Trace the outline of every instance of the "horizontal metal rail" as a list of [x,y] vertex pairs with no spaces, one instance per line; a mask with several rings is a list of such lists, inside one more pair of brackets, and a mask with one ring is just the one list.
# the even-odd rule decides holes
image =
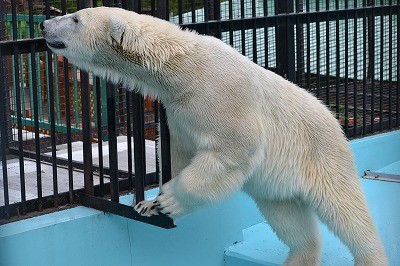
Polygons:
[[233,19],[227,20],[219,20],[181,24],[181,27],[193,29],[203,33],[207,31],[212,33],[214,28],[222,32],[229,31],[238,31],[244,29],[249,29],[270,27],[294,25],[303,24],[350,19],[363,18],[370,16],[386,16],[392,13],[396,13],[400,12],[400,5],[394,5],[390,6],[385,6],[365,7],[337,10],[327,10],[310,12],[298,13],[281,14],[270,16],[265,16]]
[[391,174],[375,172],[367,170],[367,171],[364,172],[363,178],[368,179],[383,181],[394,182],[400,183],[400,175]]
[[162,213],[148,217],[142,216],[131,207],[133,206],[129,206],[111,201],[107,199],[95,197],[82,193],[77,193],[78,201],[84,206],[114,214],[120,216],[135,220],[156,226],[167,229],[170,229],[176,227],[173,222],[173,220],[166,215]]

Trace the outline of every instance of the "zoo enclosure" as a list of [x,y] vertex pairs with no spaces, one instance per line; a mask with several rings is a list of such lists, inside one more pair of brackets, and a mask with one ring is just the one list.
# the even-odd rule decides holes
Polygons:
[[[103,1],[45,1],[45,6],[31,0],[20,5],[15,1],[10,5],[1,0],[0,82],[1,86],[1,147],[3,190],[0,206],[0,219],[5,222],[37,211],[41,212],[70,204],[80,203],[134,218],[145,220],[117,202],[119,194],[135,189],[137,201],[143,198],[144,186],[157,184],[159,180],[159,170],[156,164],[153,171],[146,171],[146,164],[149,154],[145,149],[145,114],[151,113],[153,121],[164,120],[161,124],[163,143],[168,143],[165,118],[157,102],[147,101],[150,105],[144,110],[144,100],[141,96],[131,93],[72,67],[71,63],[48,52],[37,26],[39,21],[90,5],[114,5],[163,18],[195,30],[202,34],[214,35],[232,46],[258,64],[281,75],[314,93],[335,113],[348,137],[357,137],[399,127],[399,1],[310,1],[237,0],[219,1]],[[34,161],[36,193],[31,198],[27,197],[26,187],[31,174],[27,172],[25,164]],[[120,138],[126,139],[127,168],[123,170],[117,157]],[[45,178],[42,170],[45,163],[51,163],[50,194],[42,189]],[[15,202],[10,202],[10,185],[16,177],[19,184],[17,191],[20,196]],[[74,160],[74,146],[79,140],[83,143],[82,154],[83,160]],[[146,221],[165,227],[172,226],[171,221],[164,217]],[[163,161],[163,181],[168,180],[169,164]],[[67,184],[59,186],[62,170],[66,172]],[[84,189],[75,186],[77,176],[84,181]],[[61,156],[57,151],[65,143],[67,156]],[[15,165],[18,170],[17,177],[10,174],[10,165]],[[163,144],[163,159],[168,158],[169,148]],[[109,155],[108,165],[103,158],[107,148]],[[97,149],[98,160],[94,162],[93,148]],[[112,202],[101,199],[110,195]]]

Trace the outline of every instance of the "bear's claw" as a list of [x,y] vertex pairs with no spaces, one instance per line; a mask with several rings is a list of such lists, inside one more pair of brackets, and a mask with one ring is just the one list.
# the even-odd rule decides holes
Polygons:
[[157,209],[158,205],[153,202],[145,201],[141,201],[143,202],[139,202],[134,208],[134,210],[140,214],[140,215],[148,217],[155,215],[159,215],[159,210]]

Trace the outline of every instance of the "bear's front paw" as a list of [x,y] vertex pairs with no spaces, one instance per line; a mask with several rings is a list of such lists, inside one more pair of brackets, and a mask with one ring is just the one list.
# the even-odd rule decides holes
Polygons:
[[157,197],[155,203],[159,205],[158,208],[159,211],[169,216],[174,219],[178,218],[186,214],[186,212],[182,205],[182,203],[177,199],[175,194],[174,193],[174,187],[172,184],[171,179],[171,181],[167,183],[162,186],[160,194]]
[[153,215],[158,215],[159,213],[158,208],[159,204],[157,202],[141,201],[134,207],[134,210],[137,211],[140,215],[144,216],[149,217]]

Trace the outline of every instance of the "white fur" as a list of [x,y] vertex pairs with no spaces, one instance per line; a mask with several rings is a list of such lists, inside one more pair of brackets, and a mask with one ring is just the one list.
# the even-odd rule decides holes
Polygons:
[[[254,199],[267,220],[280,238],[290,247],[290,253],[285,265],[319,265],[321,260],[321,241],[317,221],[318,216],[348,247],[354,256],[356,265],[388,265],[385,253],[370,216],[355,169],[351,150],[336,120],[325,106],[309,93],[277,75],[255,64],[218,39],[183,30],[165,21],[119,9],[103,8],[86,9],[71,15],[44,22],[46,39],[50,43],[56,41],[65,43],[66,49],[52,49],[58,53],[64,55],[79,67],[161,100],[166,108],[171,138],[172,173],[174,178],[163,186],[155,204],[164,212],[176,219],[197,209],[226,198],[242,188]],[[152,203],[143,203],[135,208],[144,215],[153,215]],[[77,16],[79,23],[71,23],[72,16]]]

